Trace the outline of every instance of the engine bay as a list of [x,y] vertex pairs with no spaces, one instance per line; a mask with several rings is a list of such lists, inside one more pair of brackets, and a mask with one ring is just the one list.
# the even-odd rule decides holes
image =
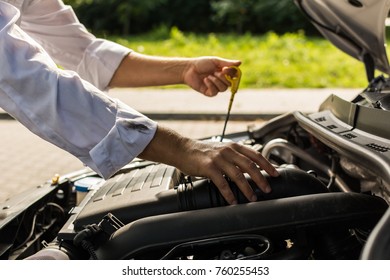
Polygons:
[[[35,201],[31,196],[31,207],[20,212],[9,213],[2,223],[9,218],[11,222],[0,231],[2,238],[10,238],[8,246],[2,246],[1,257],[8,259],[233,259],[358,259],[364,257],[364,253],[376,228],[385,215],[390,201],[390,137],[383,121],[390,112],[346,101],[336,96],[330,96],[320,107],[319,112],[307,115],[297,112],[287,113],[269,121],[259,127],[249,127],[247,131],[226,136],[225,141],[234,141],[258,150],[277,167],[281,176],[273,178],[264,173],[273,190],[268,194],[262,193],[248,176],[247,180],[257,193],[258,201],[249,203],[234,184],[230,182],[238,201],[238,205],[228,205],[210,180],[186,176],[172,166],[140,160],[133,161],[110,179],[104,180],[91,171],[81,171],[54,180],[41,188],[40,198]],[[375,238],[382,249],[387,238],[380,236]],[[17,224],[17,234],[11,237],[7,232],[14,231]],[[387,257],[390,251],[386,252],[378,258]],[[214,136],[204,141],[216,141]]]

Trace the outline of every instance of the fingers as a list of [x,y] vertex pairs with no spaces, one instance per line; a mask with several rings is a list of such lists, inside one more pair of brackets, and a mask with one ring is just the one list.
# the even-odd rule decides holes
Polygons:
[[208,177],[213,181],[216,186],[221,194],[228,204],[233,205],[237,204],[237,201],[231,189],[229,184],[223,175],[223,174],[216,170],[216,172],[212,172],[212,175]]
[[[219,167],[226,176],[230,178],[230,180],[234,182],[248,200],[249,201],[256,201],[257,198],[253,190],[250,186],[242,171],[236,166],[226,161],[221,163]],[[214,183],[217,187],[222,195],[229,204],[235,204],[237,203],[236,199],[233,194],[228,183],[223,175],[220,175],[215,177],[211,178]],[[222,174],[221,171],[217,173]]]
[[230,82],[226,80],[225,76],[222,72],[218,72],[213,75],[210,75],[205,78],[204,77],[204,82],[207,88],[205,95],[210,96],[214,96],[218,94],[219,92],[223,92],[227,90],[230,85]]
[[239,152],[246,156],[254,162],[261,168],[267,172],[270,176],[276,177],[279,175],[275,167],[258,152],[244,146],[239,145],[237,148]]
[[248,200],[249,201],[256,201],[257,199],[256,195],[246,179],[244,174],[247,173],[261,190],[266,193],[270,192],[271,189],[268,182],[261,173],[259,167],[263,168],[268,173],[272,176],[277,176],[278,174],[275,168],[256,151],[246,147],[234,143],[227,147],[221,148],[219,156],[214,159],[215,167],[208,170],[212,172],[209,177],[217,187],[222,195],[229,204],[236,204],[237,202],[232,192],[228,183],[223,175],[225,175],[231,179],[237,186]]
[[[245,147],[241,146],[237,144],[234,144],[231,151],[226,152],[224,156],[226,160],[226,166],[224,167],[227,173],[226,174],[239,188],[245,196],[249,201],[256,201],[257,199],[255,194],[245,177],[243,173],[247,173],[261,190],[267,193],[271,191],[270,187],[267,180],[262,175],[257,163],[261,161],[255,158],[257,156],[255,151],[246,150]],[[252,157],[255,161],[251,159]]]
[[189,67],[187,72],[183,75],[185,83],[191,87],[207,96],[214,96],[221,92],[225,92],[230,85],[230,82],[226,79],[225,74],[231,72],[228,67],[235,66],[239,66],[242,62],[238,60],[229,60],[216,57],[200,57],[200,58],[193,60],[193,67]]
[[226,91],[229,85],[224,82],[224,81],[220,79],[215,76],[209,76],[204,79],[204,82],[207,88],[205,94],[207,96],[214,96],[218,94],[219,92],[223,92]]

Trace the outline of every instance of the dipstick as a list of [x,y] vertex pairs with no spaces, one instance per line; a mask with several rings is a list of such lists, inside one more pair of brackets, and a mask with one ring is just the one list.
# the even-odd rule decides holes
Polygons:
[[238,66],[231,66],[228,68],[232,68],[236,70],[236,72],[234,76],[233,76],[226,74],[225,76],[227,80],[231,83],[231,94],[230,98],[229,103],[227,114],[225,120],[223,131],[221,137],[220,142],[222,142],[225,135],[225,134],[227,123],[230,117],[230,114],[235,95],[238,90],[242,73]]

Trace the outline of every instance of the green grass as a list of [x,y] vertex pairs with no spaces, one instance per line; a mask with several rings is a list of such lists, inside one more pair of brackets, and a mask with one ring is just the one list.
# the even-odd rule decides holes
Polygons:
[[204,35],[186,34],[175,28],[167,31],[163,28],[150,34],[126,38],[120,37],[109,37],[114,41],[129,47],[138,52],[152,55],[169,56],[190,57],[208,55],[212,55],[242,60],[241,68],[243,73],[241,84],[241,88],[337,88],[364,88],[367,84],[364,67],[362,63],[339,50],[326,40],[321,38],[310,38],[301,33],[278,35],[271,32],[262,36],[256,36],[249,34],[244,35],[212,34]]

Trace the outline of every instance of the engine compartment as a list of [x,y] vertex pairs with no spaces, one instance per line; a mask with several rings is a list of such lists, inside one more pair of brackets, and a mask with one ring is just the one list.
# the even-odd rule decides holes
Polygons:
[[[269,121],[259,127],[249,127],[247,131],[226,136],[226,141],[234,141],[258,150],[277,167],[281,176],[274,178],[264,173],[273,190],[270,194],[262,193],[248,176],[248,181],[258,196],[258,201],[249,203],[234,184],[230,182],[238,201],[238,205],[227,205],[211,181],[205,178],[197,178],[186,176],[173,167],[153,162],[135,160],[106,181],[93,172],[85,170],[64,176],[42,187],[39,196],[31,198],[30,207],[9,214],[2,222],[0,234],[4,241],[1,247],[1,257],[7,259],[228,259],[335,259],[390,258],[390,251],[386,243],[389,235],[386,231],[388,220],[389,191],[390,141],[385,137],[389,130],[381,127],[382,123],[373,118],[361,124],[361,114],[372,114],[387,118],[389,111],[369,108],[331,96],[322,104],[319,112],[307,115],[297,112],[287,113]],[[204,141],[215,141],[216,136]]]

